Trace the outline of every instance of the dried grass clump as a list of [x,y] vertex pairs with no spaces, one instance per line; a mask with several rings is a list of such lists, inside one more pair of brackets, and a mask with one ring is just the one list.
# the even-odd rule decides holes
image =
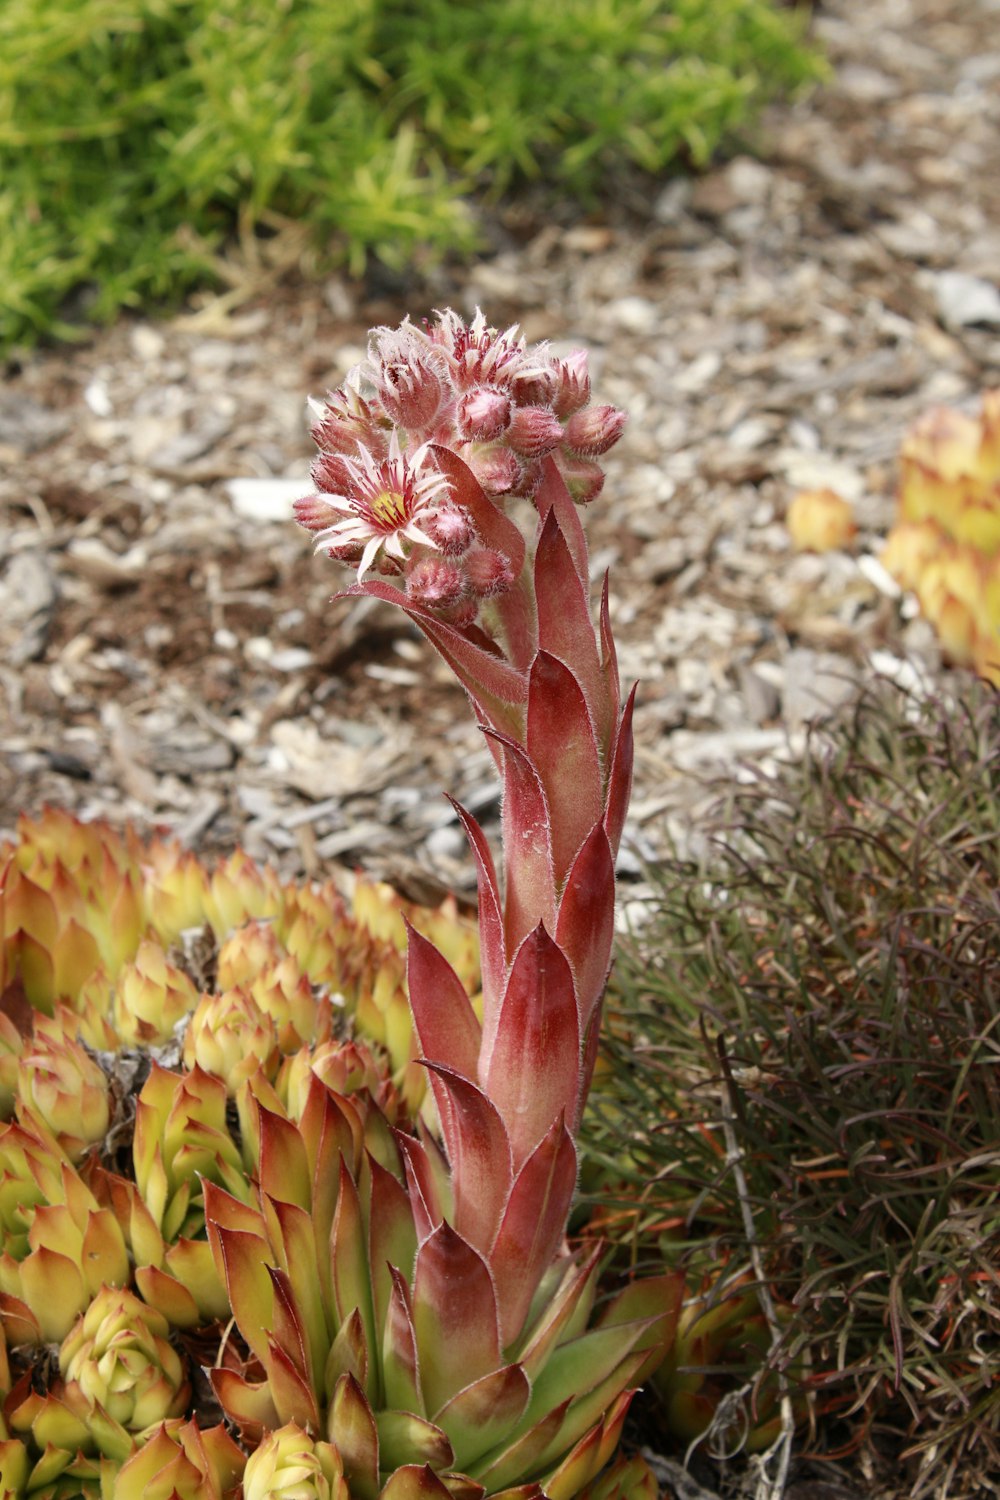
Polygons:
[[[957,702],[912,697],[879,682],[836,722],[816,727],[804,761],[730,790],[715,820],[709,860],[658,866],[648,924],[623,946],[612,1007],[608,1075],[590,1122],[591,1173],[622,1185],[620,1207],[601,1214],[626,1232],[635,1259],[662,1252],[696,1266],[710,1305],[745,1296],[755,1254],[776,1303],[769,1358],[731,1372],[727,1389],[742,1393],[751,1432],[766,1382],[802,1369],[814,1426],[809,1445],[820,1452],[847,1437],[900,1460],[913,1497],[975,1494],[1000,1468],[1000,842],[1000,696],[973,683]],[[611,1136],[625,1125],[631,1145],[624,1161]],[[716,1403],[727,1372],[715,1370]]]

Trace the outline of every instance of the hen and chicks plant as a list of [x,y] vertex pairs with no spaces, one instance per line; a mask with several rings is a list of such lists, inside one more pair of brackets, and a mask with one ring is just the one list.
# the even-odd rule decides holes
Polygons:
[[[296,508],[320,548],[354,571],[349,591],[401,606],[447,661],[466,690],[504,785],[501,869],[474,817],[458,806],[479,875],[479,953],[453,909],[426,915],[363,885],[352,914],[331,888],[288,888],[238,854],[211,874],[180,850],[47,813],[4,852],[0,888],[0,1083],[14,1119],[0,1130],[0,1312],[10,1351],[0,1463],[11,1496],[216,1495],[413,1500],[648,1495],[656,1487],[642,1460],[613,1460],[632,1392],[668,1349],[681,1302],[679,1278],[660,1275],[599,1301],[600,1250],[573,1251],[565,1234],[577,1173],[576,1134],[593,1072],[613,934],[614,862],[631,788],[632,699],[621,701],[606,580],[596,629],[591,615],[588,553],[576,503],[595,499],[604,481],[597,459],[621,436],[624,414],[591,403],[586,363],[446,311],[427,324],[374,331],[367,361],[315,411],[315,491]],[[201,1364],[241,1446],[222,1427],[200,1432],[190,1421],[192,1371]]]

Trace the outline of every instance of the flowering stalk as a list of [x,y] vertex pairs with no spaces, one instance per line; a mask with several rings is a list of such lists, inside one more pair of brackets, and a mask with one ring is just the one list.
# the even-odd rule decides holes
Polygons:
[[[460,1496],[544,1490],[554,1500],[583,1493],[612,1457],[633,1386],[658,1362],[675,1326],[681,1287],[669,1276],[628,1288],[588,1330],[598,1265],[569,1255],[563,1239],[578,1167],[574,1140],[592,1074],[613,933],[614,863],[631,788],[632,698],[622,705],[605,581],[597,630],[590,614],[587,546],[574,502],[593,499],[604,479],[595,460],[620,437],[625,416],[611,407],[590,408],[585,355],[562,358],[448,311],[431,325],[375,331],[367,363],[317,411],[316,492],[296,508],[320,547],[358,571],[349,592],[398,604],[430,639],[464,685],[504,782],[502,880],[478,822],[458,807],[477,864],[483,996],[480,1018],[459,976],[431,941],[411,929],[408,957],[409,1006],[440,1116],[444,1153],[429,1134],[392,1131],[368,1094],[351,1102],[312,1079],[295,1123],[263,1089],[256,1090],[259,1209],[205,1184],[206,1221],[214,1256],[262,1382],[231,1364],[213,1374],[220,1401],[249,1438],[291,1423],[334,1443],[352,1494]],[[633,1465],[599,1490],[603,1497],[649,1488]],[[507,507],[534,508],[536,533],[529,544]]]

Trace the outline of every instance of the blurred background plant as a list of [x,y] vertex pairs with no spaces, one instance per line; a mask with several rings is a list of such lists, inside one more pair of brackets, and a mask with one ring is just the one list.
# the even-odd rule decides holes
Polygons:
[[[816,1448],[875,1446],[904,1464],[913,1496],[974,1494],[983,1475],[1000,1471],[998,1130],[1000,1042],[1000,697],[971,680],[956,699],[921,698],[879,681],[837,719],[814,728],[806,759],[731,788],[708,831],[705,857],[653,867],[649,910],[622,947],[613,981],[602,1077],[584,1131],[592,1227],[612,1235],[630,1262],[684,1264],[694,1289],[671,1361],[659,1373],[660,1422],[685,1442],[703,1433],[715,1452],[759,1448],[775,1436],[775,1403],[785,1380],[802,1417],[824,1418]],[[773,1318],[764,1318],[755,1288],[754,1255],[773,1299]]]
[[396,269],[446,251],[469,251],[484,238],[475,204],[533,179],[586,203],[626,167],[648,173],[707,161],[722,141],[733,140],[765,98],[820,76],[819,58],[804,45],[802,16],[760,0],[569,0],[555,7],[524,0],[429,0],[417,6],[396,0],[281,0],[8,0],[0,16],[0,348],[33,343],[39,336],[79,337],[81,323],[107,321],[122,307],[176,298],[202,284],[238,290],[255,272],[340,260],[357,276],[371,256]]
[[901,446],[897,519],[887,538],[882,560],[903,587],[914,590],[923,613],[936,629],[945,653],[958,665],[973,667],[982,676],[1000,687],[1000,388],[984,392],[980,413],[974,417],[948,407],[933,408],[912,425]]

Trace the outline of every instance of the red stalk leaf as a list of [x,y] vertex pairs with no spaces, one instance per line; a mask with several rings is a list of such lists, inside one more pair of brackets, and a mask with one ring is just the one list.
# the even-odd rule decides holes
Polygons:
[[620,680],[616,647],[611,626],[609,604],[609,572],[605,571],[602,586],[599,620],[601,645],[601,664],[611,693],[612,703],[612,722],[616,724],[620,711]]
[[541,1276],[548,1268],[565,1233],[566,1222],[576,1182],[577,1158],[574,1144],[561,1115],[523,1165],[513,1185],[490,1258],[497,1289],[503,1347],[509,1350],[520,1334]]
[[539,647],[557,657],[572,670],[583,691],[600,745],[605,747],[610,741],[614,726],[611,710],[612,700],[600,661],[597,640],[590,612],[587,587],[577,573],[566,538],[559,524],[554,510],[550,510],[541,528],[534,562],[534,577],[539,619]]
[[524,564],[526,548],[519,528],[486,494],[470,469],[459,456],[447,447],[432,443],[431,450],[440,470],[449,480],[452,490],[452,499],[470,515],[479,538],[485,546],[496,550],[509,560],[514,577],[519,575]]
[[572,975],[566,958],[541,923],[524,939],[514,958],[501,1008],[496,1035],[490,1055],[485,1060],[484,1091],[500,1112],[511,1141],[515,1173],[560,1116],[575,1118],[580,1077],[580,1031]]
[[601,771],[593,724],[581,686],[572,672],[561,660],[540,649],[530,669],[526,733],[527,752],[541,780],[549,810],[554,881],[560,887],[583,841],[603,811]]
[[484,1029],[490,1033],[490,1014],[495,1027],[496,1007],[501,995],[507,967],[504,941],[502,908],[496,872],[488,842],[477,820],[453,799],[449,799],[463,825],[477,867],[477,878],[481,963],[484,997]]
[[496,1297],[491,1274],[485,1259],[444,1221],[418,1249],[413,1287],[413,1324],[416,1336],[421,1382],[429,1417],[433,1419],[442,1406],[460,1389],[501,1366],[501,1359]]
[[589,559],[586,538],[579,511],[570,494],[554,460],[549,456],[544,460],[542,481],[535,495],[535,503],[543,523],[551,510],[553,511],[567,543],[577,575],[585,590],[589,587]]
[[526,688],[525,677],[499,655],[485,649],[466,634],[441,620],[429,610],[408,600],[401,591],[389,585],[370,580],[362,584],[356,584],[337,597],[372,597],[401,608],[422,630],[450,667],[486,720],[502,732],[519,733],[522,723]]
[[475,1249],[485,1255],[493,1242],[510,1192],[513,1174],[510,1143],[500,1115],[479,1087],[457,1073],[429,1062],[428,1066],[437,1082],[437,1093],[446,1096],[446,1109],[440,1109],[454,1192],[454,1229]]
[[551,825],[548,806],[538,773],[522,747],[510,738],[485,729],[486,737],[502,745],[504,753],[503,843],[505,854],[505,947],[511,954],[540,919],[552,927],[555,922],[555,893],[550,841]]
[[425,1415],[426,1409],[420,1388],[419,1365],[409,1289],[403,1277],[395,1267],[389,1267],[392,1287],[383,1329],[382,1362],[385,1392],[385,1403],[389,1407]]
[[407,977],[410,1005],[420,1046],[427,1060],[445,1067],[469,1079],[475,1079],[481,1041],[481,1028],[462,983],[449,963],[433,944],[407,923]]
[[634,739],[632,725],[636,689],[634,685],[628,697],[618,728],[608,779],[605,819],[605,825],[612,853],[617,855],[631,794],[634,751]]
[[599,813],[597,820],[579,851],[570,871],[562,894],[555,930],[555,941],[566,957],[573,975],[579,1008],[581,1032],[585,1033],[602,997],[609,972],[614,932],[615,875],[612,851]]

